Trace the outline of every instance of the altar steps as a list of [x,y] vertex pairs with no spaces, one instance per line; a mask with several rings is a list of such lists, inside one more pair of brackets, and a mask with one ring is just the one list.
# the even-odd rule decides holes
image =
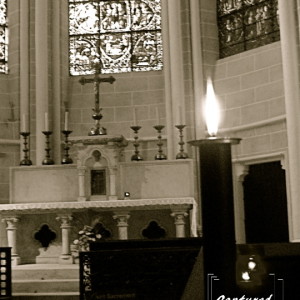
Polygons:
[[12,294],[14,300],[79,300],[79,266],[77,265],[32,264],[30,265],[24,265],[14,266],[12,269]]

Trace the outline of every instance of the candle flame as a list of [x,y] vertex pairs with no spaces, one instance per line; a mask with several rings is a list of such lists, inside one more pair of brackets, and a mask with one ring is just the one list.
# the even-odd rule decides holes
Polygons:
[[216,97],[211,79],[207,79],[207,88],[205,104],[205,116],[207,128],[208,132],[210,136],[216,136],[218,131],[219,121],[220,123],[220,110],[218,102]]

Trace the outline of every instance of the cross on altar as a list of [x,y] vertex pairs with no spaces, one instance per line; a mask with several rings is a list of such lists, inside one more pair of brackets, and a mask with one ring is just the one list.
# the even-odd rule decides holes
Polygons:
[[102,109],[100,106],[100,99],[99,86],[101,82],[107,82],[111,84],[115,81],[115,78],[111,76],[106,78],[101,78],[96,72],[94,78],[89,78],[81,77],[79,81],[82,85],[86,84],[87,83],[94,83],[95,104],[95,106],[93,109],[93,113],[92,117],[95,121],[95,128],[92,128],[90,132],[89,131],[89,135],[106,135],[107,133],[106,128],[101,127],[100,125],[100,121],[103,117],[101,113]]

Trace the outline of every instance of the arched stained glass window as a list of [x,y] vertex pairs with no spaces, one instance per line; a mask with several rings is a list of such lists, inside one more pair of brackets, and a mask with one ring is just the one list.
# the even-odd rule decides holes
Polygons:
[[8,38],[7,17],[7,1],[5,0],[1,0],[0,3],[0,73],[5,74],[9,73],[8,72],[8,62],[7,64],[8,58]]
[[219,33],[220,55],[221,58],[235,54],[280,40],[278,5],[278,0],[218,0],[218,21]]
[[159,0],[69,0],[69,43],[70,75],[84,75],[98,73],[102,74],[127,72],[134,71],[140,71],[161,70],[163,66],[162,59],[161,14],[161,4]]

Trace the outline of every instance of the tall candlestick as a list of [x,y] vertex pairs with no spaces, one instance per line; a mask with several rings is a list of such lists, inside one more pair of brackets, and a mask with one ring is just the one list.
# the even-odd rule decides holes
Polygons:
[[68,131],[68,127],[69,113],[68,111],[65,111],[65,115],[64,126],[64,131]]
[[48,132],[49,130],[49,121],[48,114],[49,113],[45,112],[45,121],[44,119],[45,123],[44,125],[45,125],[44,131]]
[[238,144],[241,139],[223,138],[211,138],[188,142],[199,147],[200,161],[200,175],[201,197],[203,240],[203,254],[204,262],[205,284],[206,288],[210,283],[209,276],[213,275],[218,278],[218,283],[214,285],[213,290],[207,289],[205,299],[213,299],[210,293],[214,292],[214,297],[222,294],[233,297],[236,290],[235,272],[236,250],[235,236],[234,215],[232,176],[231,144]]

